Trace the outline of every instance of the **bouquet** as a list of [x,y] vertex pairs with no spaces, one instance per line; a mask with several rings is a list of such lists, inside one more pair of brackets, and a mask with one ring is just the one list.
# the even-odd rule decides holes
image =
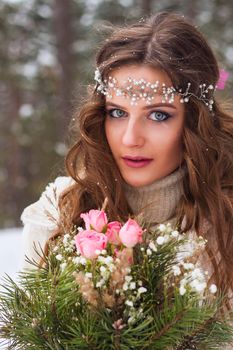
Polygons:
[[83,228],[74,226],[73,230],[51,243],[48,256],[40,253],[45,262],[44,267],[22,271],[19,276],[19,282],[15,283],[9,276],[5,278],[4,290],[0,295],[0,338],[8,340],[8,349],[60,349],[122,350],[135,349],[174,349],[178,350],[193,349],[220,349],[233,340],[232,330],[227,316],[221,316],[222,295],[217,291],[217,287],[213,284],[209,286],[207,273],[195,262],[207,242],[203,238],[189,239],[183,234],[172,228],[170,224],[162,224],[153,230],[141,227],[134,219],[130,218],[124,223],[117,221],[109,222],[105,210],[91,210],[80,215],[84,222]]

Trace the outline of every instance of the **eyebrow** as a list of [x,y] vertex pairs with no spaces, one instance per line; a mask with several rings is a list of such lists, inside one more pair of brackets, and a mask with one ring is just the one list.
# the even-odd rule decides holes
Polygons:
[[[146,110],[147,110],[157,107],[161,107],[161,106],[165,107],[169,107],[173,109],[178,109],[175,106],[169,103],[158,103],[156,104],[152,104],[145,106],[141,109]],[[119,108],[124,109],[125,109],[125,108],[115,103],[110,102],[106,102],[105,106],[107,107],[110,106]]]

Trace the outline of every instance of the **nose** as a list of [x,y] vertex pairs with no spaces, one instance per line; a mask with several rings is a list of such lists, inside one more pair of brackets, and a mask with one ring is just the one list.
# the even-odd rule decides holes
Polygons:
[[127,146],[128,147],[139,147],[143,146],[144,142],[145,142],[144,133],[143,127],[141,122],[139,121],[141,120],[136,120],[132,118],[129,118],[126,125],[123,133],[122,140],[123,145]]

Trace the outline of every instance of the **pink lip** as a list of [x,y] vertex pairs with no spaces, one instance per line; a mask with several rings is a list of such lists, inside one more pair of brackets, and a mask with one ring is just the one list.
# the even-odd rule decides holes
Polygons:
[[127,166],[134,168],[141,168],[146,166],[150,164],[153,159],[145,158],[147,157],[137,156],[124,156],[122,158]]

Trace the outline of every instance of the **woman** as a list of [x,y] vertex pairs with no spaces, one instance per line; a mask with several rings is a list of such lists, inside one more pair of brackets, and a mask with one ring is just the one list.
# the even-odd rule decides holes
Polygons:
[[[232,157],[233,143],[233,117],[227,113],[216,99],[214,88],[219,78],[219,69],[213,53],[203,37],[197,29],[178,15],[164,12],[151,17],[145,21],[121,28],[116,28],[97,53],[96,85],[89,93],[89,98],[77,115],[75,129],[79,125],[80,132],[75,143],[68,153],[66,160],[67,177],[60,177],[46,189],[39,201],[26,208],[21,216],[25,226],[23,234],[24,254],[39,261],[33,250],[33,242],[40,243],[42,249],[48,238],[52,239],[70,229],[73,224],[82,225],[80,214],[92,208],[100,208],[107,196],[108,202],[106,210],[110,220],[125,219],[130,215],[141,215],[146,223],[153,226],[159,223],[169,222],[190,235],[203,235],[208,241],[205,253],[199,258],[211,274],[210,282],[214,281],[221,290],[231,291],[233,283],[232,273],[233,251],[233,161]],[[47,215],[50,211],[56,222],[51,221]],[[57,190],[57,198],[54,197],[54,186]],[[59,204],[59,215],[55,208]]]

